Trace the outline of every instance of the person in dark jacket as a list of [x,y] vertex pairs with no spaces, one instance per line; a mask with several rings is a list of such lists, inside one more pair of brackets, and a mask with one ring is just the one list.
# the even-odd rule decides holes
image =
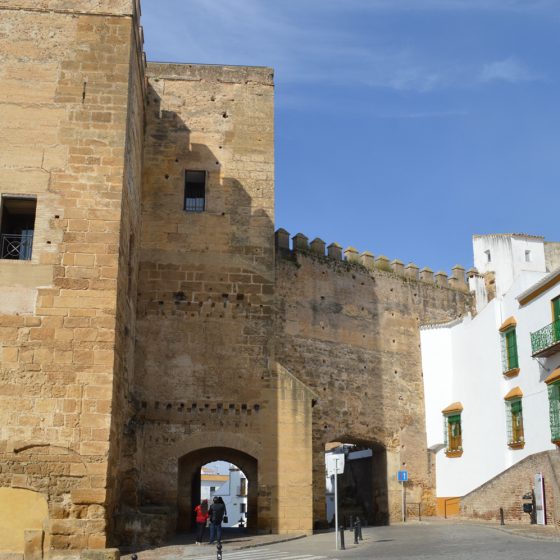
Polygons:
[[221,542],[222,532],[222,522],[227,514],[226,508],[223,499],[215,496],[208,512],[210,521],[210,539],[209,544],[213,544],[216,537],[218,542]]

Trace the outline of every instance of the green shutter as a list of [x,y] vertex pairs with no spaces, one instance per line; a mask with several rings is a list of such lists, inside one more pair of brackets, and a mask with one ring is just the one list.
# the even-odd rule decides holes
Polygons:
[[553,321],[557,321],[560,320],[560,297],[558,297],[552,300],[553,308]]
[[549,413],[550,417],[551,439],[554,443],[555,442],[560,440],[560,383],[550,384],[548,388],[549,398]]
[[518,359],[516,339],[516,333],[514,328],[506,333],[507,361],[508,369],[513,369],[519,367],[518,363]]
[[460,414],[456,414],[454,415],[449,415],[447,418],[448,423],[452,424],[459,423],[460,423],[461,416]]
[[522,411],[522,404],[521,400],[511,401],[511,413],[514,415],[520,414]]

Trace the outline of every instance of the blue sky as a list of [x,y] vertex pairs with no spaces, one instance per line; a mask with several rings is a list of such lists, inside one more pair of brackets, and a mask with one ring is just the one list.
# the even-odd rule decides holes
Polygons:
[[152,61],[187,62],[273,66],[276,72],[276,227],[356,248],[449,272],[455,263],[472,266],[472,234],[516,232],[544,235],[548,240],[560,241],[559,215],[560,157],[560,0],[142,0],[147,56]]

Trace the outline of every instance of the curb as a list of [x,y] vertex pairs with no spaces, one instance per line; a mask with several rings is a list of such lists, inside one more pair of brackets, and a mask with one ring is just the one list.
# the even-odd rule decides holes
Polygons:
[[255,548],[265,546],[283,543],[302,539],[308,537],[304,533],[303,535],[299,535],[282,539],[280,538],[275,540],[271,540],[266,542],[250,544],[235,548],[235,550],[243,550]]

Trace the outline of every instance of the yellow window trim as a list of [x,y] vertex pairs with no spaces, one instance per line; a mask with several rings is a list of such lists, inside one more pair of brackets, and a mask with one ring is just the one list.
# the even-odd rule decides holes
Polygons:
[[516,319],[512,316],[508,318],[502,323],[502,324],[499,329],[499,331],[503,333],[512,328],[516,327],[517,323]]
[[523,397],[523,394],[520,388],[517,386],[509,391],[504,398],[505,401]]
[[560,380],[560,368],[556,368],[545,380],[545,382],[547,385],[555,382],[559,380]]
[[443,415],[444,414],[448,414],[456,412],[460,412],[464,409],[463,408],[462,404],[459,402],[455,402],[450,405],[442,410]]

